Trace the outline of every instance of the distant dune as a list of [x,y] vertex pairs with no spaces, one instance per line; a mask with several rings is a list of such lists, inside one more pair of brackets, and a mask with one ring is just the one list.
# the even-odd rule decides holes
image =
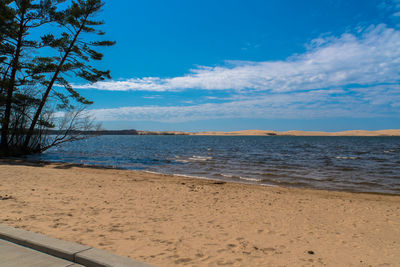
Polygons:
[[[388,130],[371,131],[361,130],[356,130],[336,132],[309,131],[300,131],[294,130],[283,132],[274,131],[266,130],[254,130],[234,131],[230,132],[214,131],[201,132],[191,133],[186,134],[193,135],[207,135],[230,136],[272,136],[276,135],[281,136],[400,136],[400,129],[390,129]],[[178,132],[181,134],[183,132]]]
[[105,130],[94,132],[93,131],[87,132],[83,132],[88,134],[111,135],[185,135],[208,136],[400,136],[400,129],[390,129],[388,130],[369,131],[363,130],[356,130],[336,132],[310,131],[302,131],[294,130],[282,132],[270,130],[252,130],[232,131],[228,132],[220,131],[189,132],[175,131],[151,131],[129,130]]

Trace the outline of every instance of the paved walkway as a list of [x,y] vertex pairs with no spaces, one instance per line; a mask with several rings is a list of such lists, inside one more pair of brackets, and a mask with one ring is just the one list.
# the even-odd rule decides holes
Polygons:
[[140,262],[124,257],[116,255],[106,251],[79,244],[74,243],[58,239],[44,235],[30,232],[22,229],[15,228],[0,224],[0,267],[62,267],[77,266],[100,267],[149,267],[151,265]]
[[37,267],[39,266],[44,267],[63,267],[82,266],[66,260],[59,258],[28,248],[6,241],[0,239],[0,267]]

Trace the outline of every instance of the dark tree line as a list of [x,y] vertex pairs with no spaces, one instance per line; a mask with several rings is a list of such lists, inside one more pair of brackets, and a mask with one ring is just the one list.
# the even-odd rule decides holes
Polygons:
[[[58,144],[83,138],[79,133],[86,130],[95,130],[96,125],[87,114],[85,110],[92,102],[79,94],[68,82],[68,78],[77,77],[92,83],[110,78],[110,72],[99,70],[92,66],[90,62],[101,61],[104,56],[96,49],[106,46],[112,46],[115,42],[103,40],[97,41],[93,36],[103,36],[104,32],[98,29],[105,22],[95,19],[104,4],[101,0],[75,0],[71,1],[63,0],[0,0],[0,111],[1,131],[0,154],[7,155],[38,153]],[[56,129],[57,135],[48,135]]]

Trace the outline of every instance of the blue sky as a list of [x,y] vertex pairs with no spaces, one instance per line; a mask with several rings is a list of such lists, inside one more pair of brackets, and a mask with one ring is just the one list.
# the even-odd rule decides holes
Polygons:
[[303,1],[293,0],[157,0],[135,1],[107,0],[101,18],[105,20],[104,30],[108,39],[117,40],[117,45],[104,50],[105,57],[98,67],[111,70],[114,79],[89,85],[75,80],[74,85],[82,94],[95,102],[89,112],[108,129],[175,130],[191,131],[260,129],[271,130],[321,130],[332,131],[358,129],[378,130],[400,127],[400,0],[307,0]]

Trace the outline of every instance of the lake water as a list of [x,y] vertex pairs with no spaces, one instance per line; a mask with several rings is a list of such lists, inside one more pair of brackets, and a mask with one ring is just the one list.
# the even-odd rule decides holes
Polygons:
[[295,187],[318,188],[322,189],[359,192],[375,192],[395,194],[400,194],[400,137],[304,137],[282,136],[101,136],[62,145],[32,158],[49,161],[76,163],[127,169],[141,170],[171,174],[176,174],[240,182]]

